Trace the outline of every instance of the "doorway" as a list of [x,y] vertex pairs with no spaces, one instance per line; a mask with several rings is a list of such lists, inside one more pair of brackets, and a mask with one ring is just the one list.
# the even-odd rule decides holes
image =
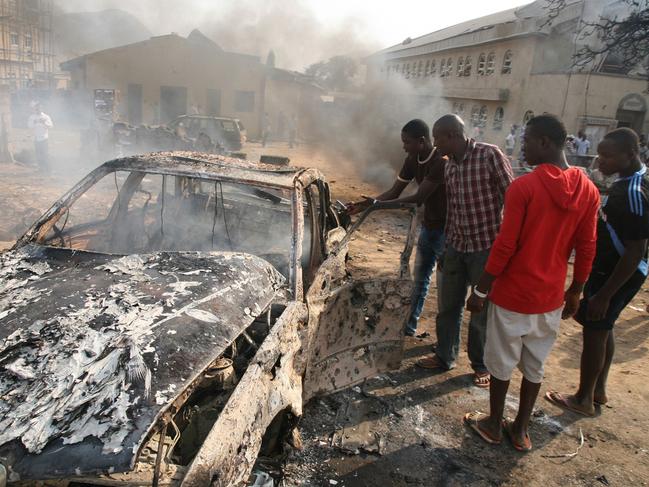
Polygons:
[[160,123],[167,123],[176,118],[187,113],[187,87],[160,86]]
[[128,120],[131,125],[138,125],[142,123],[142,84],[129,84],[127,90],[127,100]]
[[214,89],[207,89],[207,115],[216,116],[221,116],[221,91]]
[[646,100],[640,94],[629,94],[622,99],[617,109],[616,118],[618,122],[618,127],[627,127],[633,129],[637,134],[641,134],[645,119],[647,108]]

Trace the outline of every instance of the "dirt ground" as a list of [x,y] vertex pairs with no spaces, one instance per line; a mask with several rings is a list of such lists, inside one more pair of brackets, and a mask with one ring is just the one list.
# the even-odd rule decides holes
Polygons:
[[[530,454],[518,454],[506,441],[495,448],[484,443],[461,424],[464,412],[488,409],[488,392],[473,386],[465,350],[466,334],[457,368],[447,373],[436,373],[416,368],[415,360],[430,352],[434,343],[435,289],[431,289],[418,332],[426,336],[407,340],[405,358],[400,369],[343,392],[311,401],[305,408],[300,427],[305,448],[291,453],[285,468],[284,486],[464,486],[503,485],[632,486],[649,484],[649,411],[648,364],[649,316],[644,310],[649,300],[649,289],[645,287],[623,314],[616,330],[617,349],[609,386],[610,403],[598,411],[596,418],[584,418],[561,410],[538,398],[531,433],[534,449]],[[52,137],[54,174],[44,178],[34,167],[0,163],[0,238],[6,248],[50,204],[98,162],[81,159],[64,139],[74,140],[74,136],[61,134],[58,147],[54,133]],[[335,198],[346,202],[362,194],[375,194],[381,189],[363,179],[368,172],[343,160],[324,156],[304,147],[292,149],[278,142],[264,149],[252,143],[243,149],[253,161],[260,153],[290,156],[293,164],[318,167],[327,175]],[[406,228],[404,220],[391,216],[366,226],[352,244],[352,264],[361,271],[388,272],[394,268]],[[572,320],[563,322],[558,340],[546,365],[546,375],[541,395],[551,388],[569,392],[577,388],[582,329]],[[521,375],[515,374],[507,401],[507,413],[515,414]]]

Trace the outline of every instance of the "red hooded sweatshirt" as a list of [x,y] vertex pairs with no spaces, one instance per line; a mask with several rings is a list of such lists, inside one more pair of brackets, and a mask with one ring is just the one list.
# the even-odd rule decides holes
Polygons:
[[511,184],[506,192],[503,221],[498,235],[492,247],[485,271],[497,277],[488,298],[495,304],[510,311],[527,314],[537,314],[549,312],[560,308],[564,302],[564,292],[568,261],[573,249],[576,253],[574,267],[574,280],[583,283],[588,279],[595,254],[597,214],[599,206],[599,192],[582,170],[575,168],[564,170],[550,164],[541,164],[531,173],[518,178]]

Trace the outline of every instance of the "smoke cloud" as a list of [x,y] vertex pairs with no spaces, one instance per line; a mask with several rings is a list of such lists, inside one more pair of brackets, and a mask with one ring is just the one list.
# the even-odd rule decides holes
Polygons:
[[[313,63],[341,53],[354,57],[366,55],[380,48],[377,41],[368,37],[368,27],[362,18],[349,18],[335,24],[322,22],[305,0],[286,0],[279,2],[269,2],[262,0],[222,0],[218,2],[207,0],[189,0],[183,3],[172,0],[145,0],[134,2],[127,0],[59,0],[59,8],[66,12],[95,11],[106,9],[121,9],[132,14],[156,35],[174,32],[184,35],[197,28],[226,50],[259,56],[264,60],[270,50],[275,51],[278,67],[300,70]],[[123,43],[116,37],[115,46]]]

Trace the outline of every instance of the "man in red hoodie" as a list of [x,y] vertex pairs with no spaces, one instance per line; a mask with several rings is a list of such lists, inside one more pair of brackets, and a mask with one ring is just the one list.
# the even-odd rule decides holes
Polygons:
[[[467,308],[472,312],[481,312],[488,296],[490,301],[485,352],[485,363],[492,377],[490,388],[490,415],[475,411],[464,416],[465,422],[489,444],[501,443],[503,427],[517,451],[529,451],[532,447],[528,432],[528,425],[543,377],[543,364],[555,341],[561,319],[574,315],[578,308],[580,295],[590,272],[596,248],[596,221],[600,194],[581,169],[568,167],[563,151],[567,136],[563,123],[553,115],[541,115],[529,121],[525,130],[524,150],[528,164],[536,167],[533,172],[514,181],[506,192],[503,222],[482,276],[469,298]],[[513,370],[517,366],[523,373],[518,414],[514,420],[503,419],[505,399]],[[574,248],[576,252],[572,285],[564,292],[569,258]]]

